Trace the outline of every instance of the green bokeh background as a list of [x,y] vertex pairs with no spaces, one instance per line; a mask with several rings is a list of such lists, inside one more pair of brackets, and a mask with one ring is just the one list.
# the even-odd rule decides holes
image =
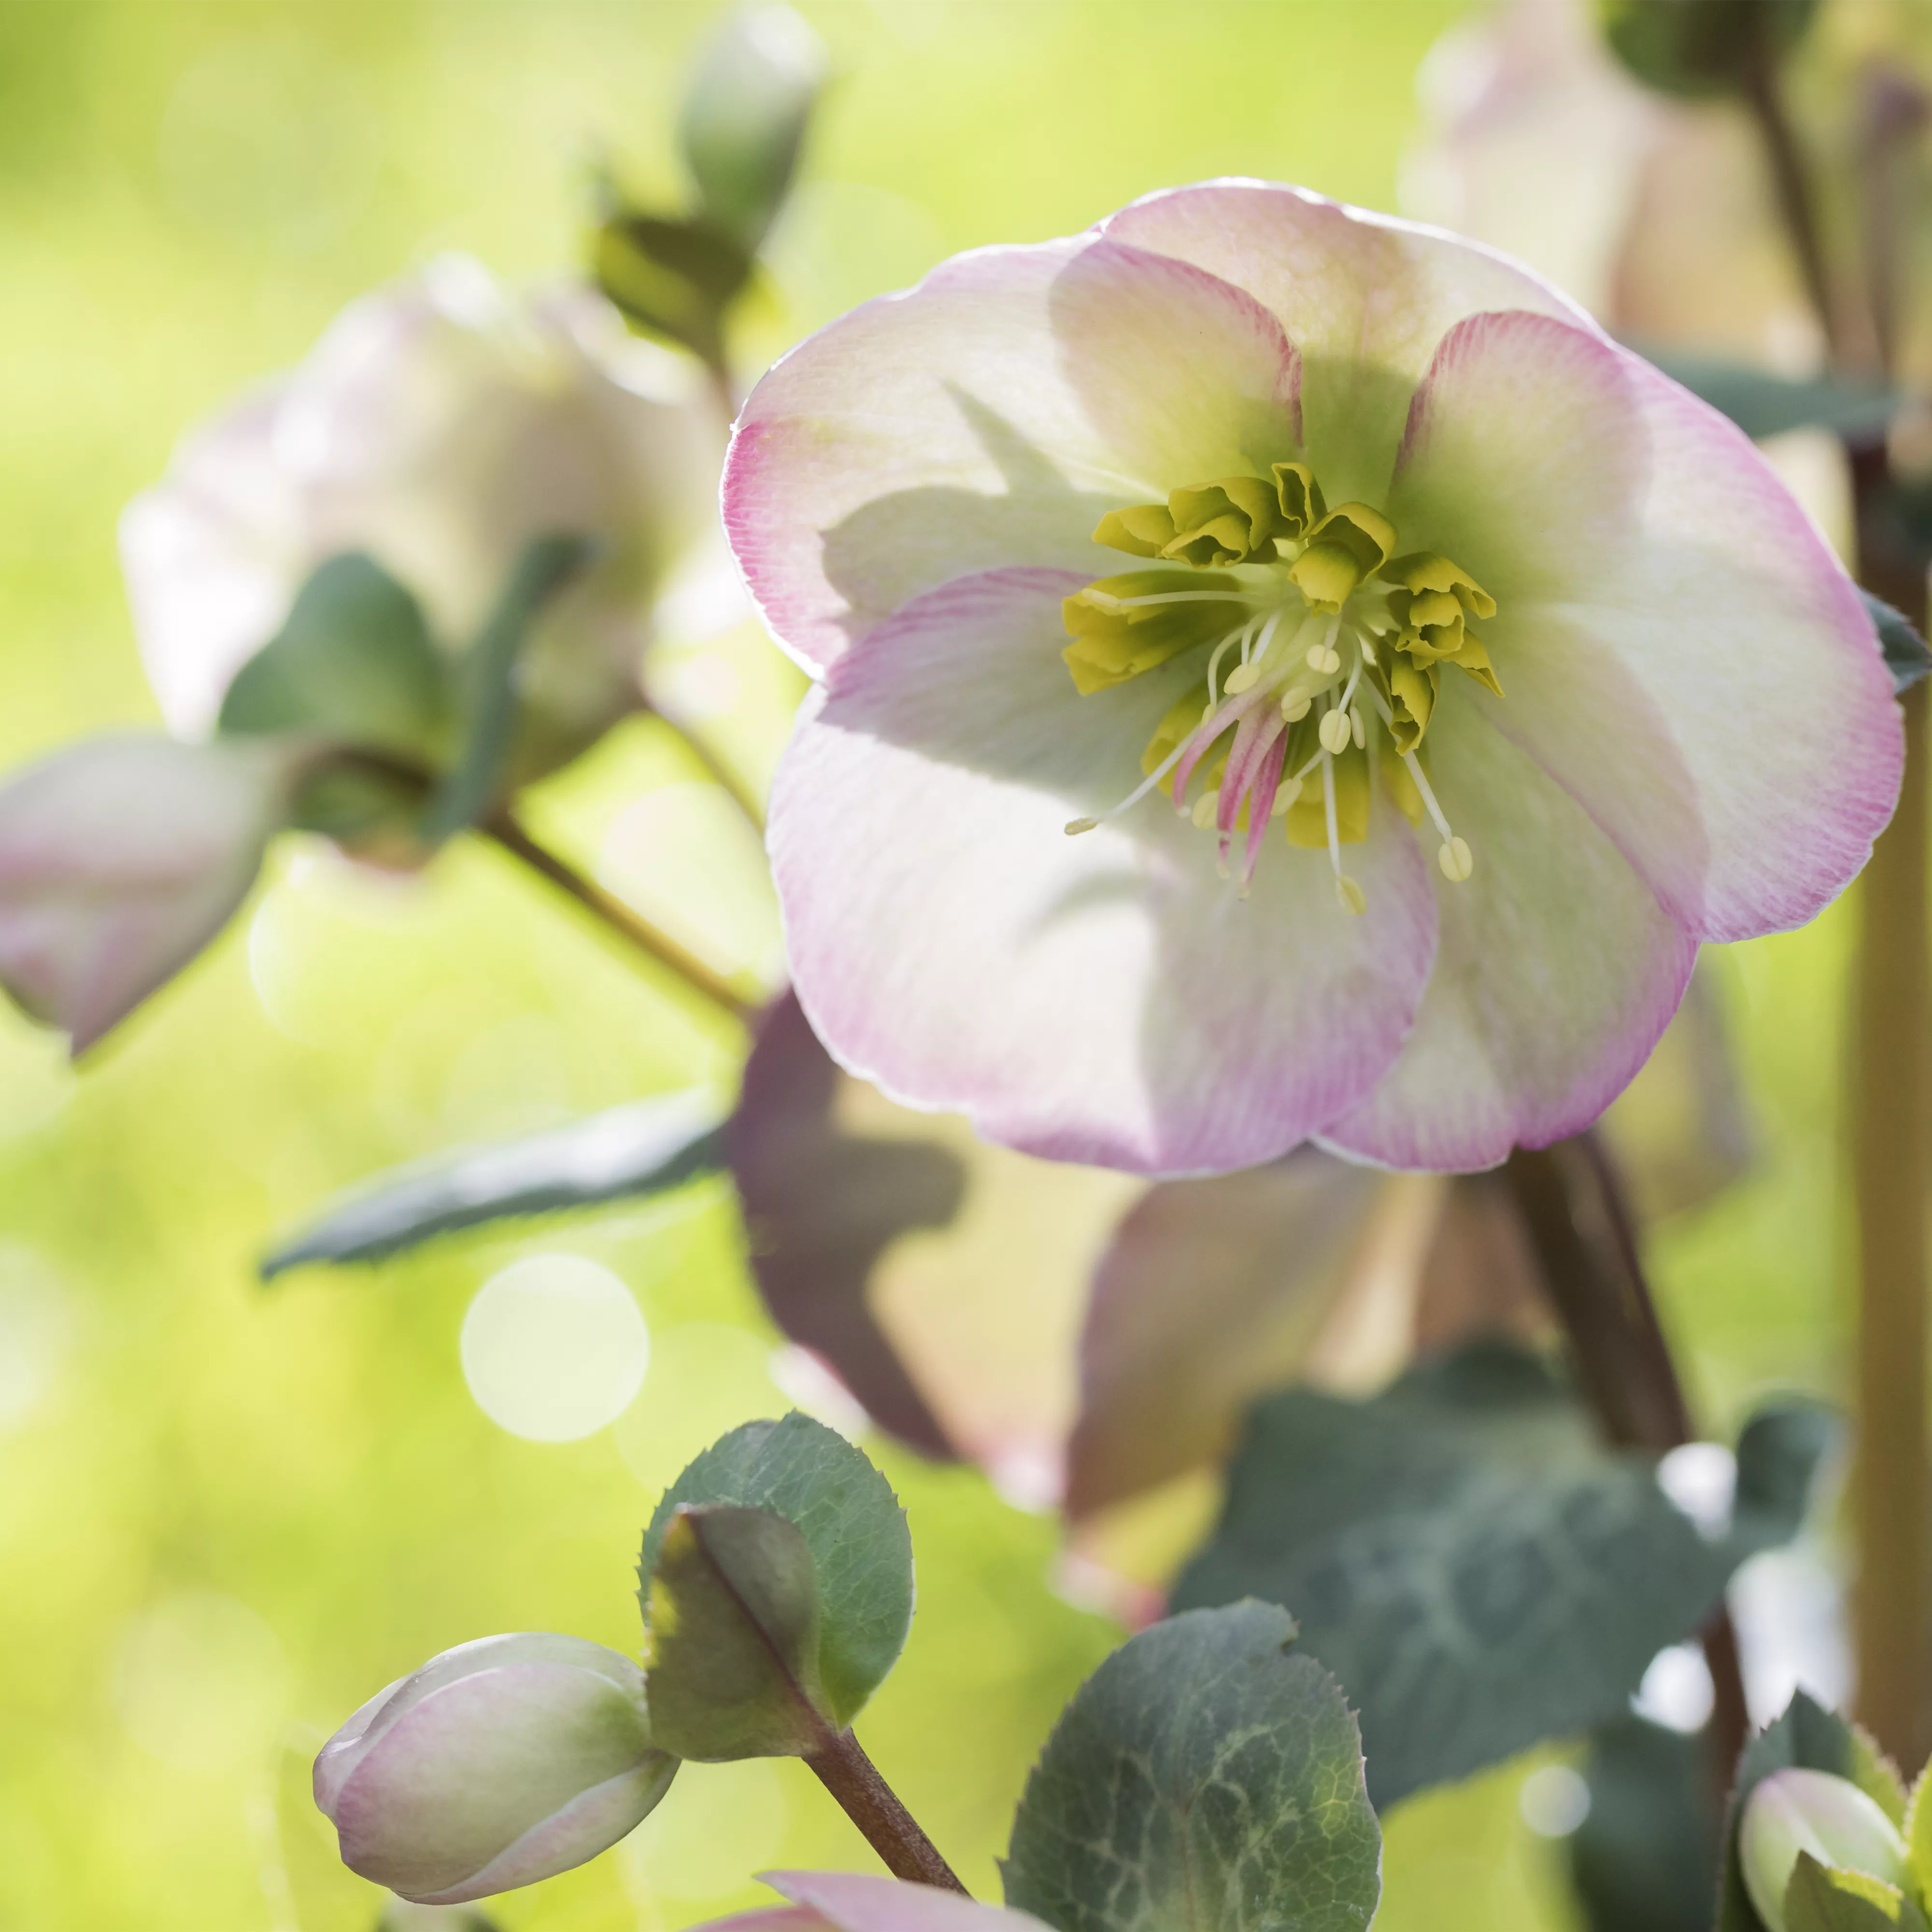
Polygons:
[[[255,1286],[253,1257],[332,1190],[390,1162],[702,1079],[732,1077],[732,1031],[617,953],[488,853],[454,851],[419,885],[386,886],[292,844],[224,940],[74,1074],[45,1035],[0,1019],[0,1929],[338,1932],[373,1925],[380,1894],[340,1872],[307,1797],[307,1757],[352,1707],[441,1646],[502,1628],[563,1628],[635,1648],[631,1564],[656,1490],[716,1430],[782,1405],[724,1192],[464,1240],[377,1270]],[[572,266],[592,166],[608,154],[644,190],[674,190],[669,125],[682,65],[715,9],[694,4],[0,0],[0,759],[13,763],[88,730],[152,723],[115,562],[114,520],[188,424],[302,352],[346,298],[442,248],[466,248],[515,278]],[[1269,175],[1390,207],[1421,54],[1460,9],[1450,0],[1232,0],[1201,8],[1124,0],[804,0],[839,73],[783,233],[754,357],[963,247],[1070,232],[1145,190],[1220,172]],[[1662,1284],[1707,1418],[1724,1424],[1769,1380],[1832,1386],[1840,1362],[1834,1060],[1845,915],[1736,951],[1721,970],[1765,1147],[1755,1179],[1656,1243]],[[874,1444],[910,1510],[922,1586],[911,1648],[862,1726],[872,1753],[982,1896],[1025,1768],[1063,1700],[1118,1633],[1052,1593],[1052,1523],[1006,1506],[971,1472],[932,1470]],[[506,1928],[670,1928],[758,1900],[757,1867],[871,1863],[841,1814],[796,1764],[692,1768],[632,1840],[589,1868],[501,1902]],[[563,1445],[520,1440],[484,1418],[464,1384],[458,1330],[478,1284],[522,1254],[582,1252],[621,1274],[650,1325],[656,1365],[616,1426]],[[1520,1822],[1520,1765],[1408,1805],[1390,1820],[1384,1932],[1564,1924],[1551,1851]],[[768,958],[776,928],[756,863],[682,790],[664,824],[696,828],[637,888],[654,904],[715,895],[714,943]],[[550,835],[586,856],[639,797],[692,781],[677,748],[641,725],[622,731],[540,801]],[[720,729],[748,770],[769,766],[799,686],[765,644],[742,636],[724,647],[738,694]]]

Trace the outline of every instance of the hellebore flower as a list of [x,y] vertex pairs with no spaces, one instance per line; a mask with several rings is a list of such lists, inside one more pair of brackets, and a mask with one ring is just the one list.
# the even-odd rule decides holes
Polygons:
[[710,1922],[704,1932],[1048,1932],[1041,1921],[1017,1909],[987,1905],[952,1892],[878,1875],[814,1871],[767,1871],[758,1876],[789,1902]]
[[1786,1892],[1802,1852],[1828,1868],[1858,1872],[1895,1888],[1906,1884],[1906,1850],[1898,1829],[1872,1797],[1846,1778],[1811,1769],[1787,1767],[1761,1780],[1747,1798],[1739,1826],[1738,1854],[1741,1871],[1752,1904],[1771,1932],[1786,1932]]
[[298,370],[261,388],[183,442],[164,480],[130,503],[122,524],[122,554],[143,661],[170,729],[191,739],[210,731],[233,676],[278,630],[302,582],[326,557],[350,550],[368,551],[420,600],[436,640],[451,650],[466,643],[489,611],[518,554],[531,538],[557,532],[591,537],[602,546],[598,564],[547,610],[520,661],[520,718],[512,775],[520,783],[569,759],[639,701],[638,671],[656,597],[704,528],[720,440],[704,403],[667,381],[670,359],[626,337],[615,314],[596,298],[574,291],[526,300],[512,296],[472,259],[448,256],[345,309]]
[[678,1760],[652,1746],[641,1671],[626,1658],[592,1642],[564,1635],[524,1633],[478,1640],[444,1653],[364,1705],[325,1746],[315,1762],[315,1802],[338,1828],[342,1861],[351,1869],[416,1903],[452,1905],[526,1885],[582,1863],[622,1838],[654,1808],[670,1785]]
[[776,778],[770,840],[800,1000],[835,1056],[915,1106],[965,1109],[986,1136],[1034,1153],[1158,1174],[1250,1166],[1316,1136],[1341,1154],[1398,1167],[1477,1168],[1584,1126],[1628,1083],[1677,1007],[1698,945],[1802,923],[1856,874],[1894,801],[1902,745],[1889,680],[1855,588],[1749,442],[1528,271],[1472,243],[1279,185],[1227,181],[1152,196],[1071,240],[968,254],[809,339],[766,376],[742,412],[725,470],[725,526],[771,630],[820,680]]

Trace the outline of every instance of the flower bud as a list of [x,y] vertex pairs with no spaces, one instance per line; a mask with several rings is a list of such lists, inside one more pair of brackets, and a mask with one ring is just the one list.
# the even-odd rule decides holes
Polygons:
[[564,1635],[522,1633],[482,1639],[447,1652],[364,1704],[321,1750],[314,1770],[315,1802],[338,1828],[342,1860],[352,1870],[418,1904],[452,1905],[524,1886],[584,1862],[626,1834],[664,1796],[679,1761],[652,1745],[641,1671],[626,1658],[592,1642]]
[[1738,1834],[1738,1857],[1747,1893],[1769,1932],[1786,1932],[1784,1894],[1801,1852],[1807,1852],[1823,1865],[1862,1873],[1897,1887],[1904,1886],[1906,1856],[1901,1835],[1874,1799],[1849,1780],[1828,1773],[1795,1767],[1774,1772],[1755,1786],[1744,1804]]
[[722,428],[680,364],[626,335],[614,311],[587,292],[516,297],[472,259],[449,256],[350,305],[296,370],[261,388],[183,442],[163,481],[132,502],[122,523],[122,554],[143,662],[170,729],[189,738],[210,732],[234,676],[280,628],[300,586],[321,562],[348,550],[365,550],[418,601],[438,647],[452,658],[472,641],[527,543],[552,534],[585,536],[597,544],[597,563],[544,610],[518,662],[519,720],[508,776],[520,784],[569,759],[639,700],[638,674],[656,597],[712,529]]

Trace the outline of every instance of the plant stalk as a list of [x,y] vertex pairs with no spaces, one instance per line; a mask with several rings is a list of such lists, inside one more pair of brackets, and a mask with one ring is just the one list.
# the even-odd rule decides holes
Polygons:
[[[1661,1454],[1694,1438],[1688,1407],[1640,1261],[1635,1232],[1614,1166],[1595,1132],[1589,1131],[1544,1150],[1516,1149],[1502,1172],[1520,1209],[1552,1306],[1568,1338],[1579,1385],[1610,1443]],[[1720,1814],[1749,1726],[1736,1636],[1727,1610],[1720,1604],[1700,1635],[1714,1694],[1708,1733],[1711,1788]]]
[[754,830],[762,837],[766,826],[763,806],[741,778],[698,733],[653,703],[649,708],[650,714],[674,735],[714,783],[724,790]]
[[670,970],[713,1005],[743,1022],[750,1019],[758,1003],[740,994],[719,974],[682,945],[528,835],[509,809],[502,808],[482,822],[478,828],[504,850],[566,894],[610,931]]
[[1819,319],[1830,361],[1842,368],[1845,362],[1845,344],[1816,214],[1815,204],[1802,154],[1787,113],[1774,64],[1768,52],[1754,65],[1745,83],[1744,102],[1756,127],[1769,170],[1780,218],[1792,244],[1808,298]]
[[966,1888],[873,1765],[849,1729],[804,1760],[896,1877],[966,1894]]

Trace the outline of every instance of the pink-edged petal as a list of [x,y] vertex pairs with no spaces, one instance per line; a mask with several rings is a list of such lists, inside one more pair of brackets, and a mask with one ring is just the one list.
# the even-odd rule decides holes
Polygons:
[[0,982],[32,1014],[68,1031],[76,1053],[89,1046],[184,966],[220,929],[248,893],[270,836],[285,823],[301,752],[277,740],[188,746],[155,734],[94,739],[56,753],[0,786]]
[[1277,321],[1251,297],[1186,264],[1089,238],[974,252],[943,265],[914,290],[868,302],[793,350],[759,384],[740,414],[722,488],[724,524],[753,596],[780,644],[815,674],[909,598],[955,578],[1002,566],[1063,566],[1093,576],[1120,566],[1120,556],[1090,541],[1095,524],[1110,508],[1163,497],[1175,487],[1259,468],[1292,451],[1299,360]]
[[1532,309],[1593,328],[1586,313],[1526,267],[1477,244],[1413,223],[1350,206],[1294,187],[1232,178],[1159,193],[1130,205],[1102,225],[1108,238],[1186,261],[1246,291],[1274,313],[1304,358],[1302,406],[1306,452],[1331,504],[1355,497],[1378,502],[1386,488],[1412,388],[1444,333],[1466,315],[1500,308]]
[[740,1101],[728,1130],[728,1154],[746,1216],[750,1264],[767,1309],[785,1335],[822,1357],[874,1420],[926,1454],[950,1460],[955,1450],[880,1325],[868,1294],[881,1259],[903,1234],[946,1227],[958,1214],[967,1182],[962,1163],[949,1148],[929,1138],[898,1141],[856,1134],[834,1112],[844,1076],[819,1042],[794,994],[784,994],[763,1016],[745,1072]]
[[1396,1168],[1467,1171],[1496,1165],[1516,1145],[1544,1146],[1591,1124],[1636,1072],[1677,1009],[1695,959],[1696,946],[1580,807],[1527,756],[1473,713],[1439,717],[1430,736],[1432,788],[1476,862],[1468,881],[1438,886],[1441,938],[1435,967],[1413,1030],[1394,1066],[1366,1101],[1327,1130],[1323,1141],[1342,1154]]
[[965,1111],[983,1135],[1029,1153],[1153,1174],[1225,1170],[1279,1156],[1354,1105],[1388,1067],[1409,1024],[1434,952],[1434,898],[1407,825],[1378,802],[1366,842],[1346,848],[1347,868],[1366,892],[1366,916],[1353,919],[1338,902],[1325,855],[1277,847],[1264,855],[1247,899],[1217,876],[1212,843],[1157,796],[1078,838],[1064,835],[1067,821],[1107,812],[1139,778],[1139,752],[1192,672],[1174,666],[1090,698],[1075,694],[1061,660],[1060,600],[1081,581],[1067,573],[1010,570],[960,580],[917,600],[849,652],[808,706],[776,779],[770,842],[800,999],[833,1055],[910,1106]]
[[1478,316],[1450,333],[1418,392],[1390,509],[1407,541],[1454,556],[1498,599],[1498,616],[1481,627],[1507,697],[1472,692],[1496,722],[1572,792],[1647,880],[1676,920],[1700,938],[1726,940],[1803,924],[1856,875],[1894,803],[1903,752],[1900,718],[1862,602],[1830,550],[1763,458],[1733,425],[1637,358],[1600,338],[1541,316]]
[[1044,1932],[1041,1922],[1024,1911],[985,1904],[956,1893],[894,1878],[838,1872],[784,1870],[760,1873],[760,1880],[797,1905],[809,1907],[840,1932]]
[[1227,1446],[1250,1401],[1297,1374],[1343,1285],[1382,1181],[1374,1173],[1306,1149],[1281,1161],[1225,1177],[1164,1183],[1150,1189],[1121,1221],[1096,1274],[1080,1346],[1081,1408],[1069,1445],[1065,1509],[1075,1520],[1156,1485],[1213,1457]]
[[808,1907],[787,1905],[760,1908],[701,1923],[692,1932],[820,1932],[823,1928],[832,1928],[833,1922]]

